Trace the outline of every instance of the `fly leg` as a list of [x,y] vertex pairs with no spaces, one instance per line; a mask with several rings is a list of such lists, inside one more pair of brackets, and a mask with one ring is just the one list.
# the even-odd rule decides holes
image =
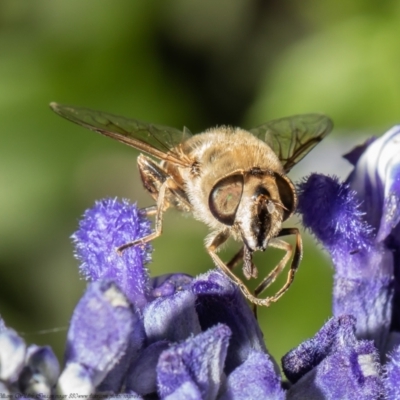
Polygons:
[[[298,228],[285,228],[280,231],[279,236],[284,236],[292,234],[296,235],[296,242],[294,254],[288,274],[286,282],[282,288],[273,296],[262,299],[258,299],[262,304],[268,306],[270,303],[275,302],[286,292],[292,283],[303,254],[302,241]],[[273,283],[283,270],[292,255],[293,250],[292,245],[278,238],[275,238],[270,241],[269,246],[287,251],[282,259],[278,264],[263,281],[259,284],[254,293],[256,297],[260,294]]]
[[157,211],[157,205],[153,205],[151,206],[150,206],[140,209],[140,213],[141,213],[148,217],[148,216],[152,216],[156,215]]
[[230,235],[229,231],[222,231],[206,240],[206,248],[210,256],[214,262],[217,267],[228,276],[233,283],[238,286],[241,291],[246,298],[255,304],[261,300],[253,296],[247,288],[245,284],[230,270],[230,265],[238,263],[243,257],[245,251],[243,248],[243,255],[241,250],[235,255],[228,265],[225,264],[216,253],[221,245],[226,242]]
[[[257,268],[252,261],[252,252],[250,252],[248,248],[244,244],[240,249],[226,265],[231,272],[242,260],[244,262],[243,267],[243,273],[247,279],[253,278],[257,278],[258,273]],[[255,317],[257,320],[257,307],[254,303],[252,308]]]
[[242,246],[240,249],[226,265],[231,271],[243,260],[243,272],[247,280],[248,279],[253,278],[257,278],[258,274],[257,268],[252,261],[252,253],[246,246]]
[[130,247],[140,244],[142,245],[160,236],[162,232],[162,222],[163,212],[166,205],[165,203],[166,197],[166,192],[169,187],[170,179],[166,179],[162,184],[159,191],[156,206],[152,206],[144,209],[146,215],[155,215],[155,230],[148,235],[141,238],[125,244],[117,248],[118,255],[122,255],[123,251]]
[[[262,293],[266,288],[272,284],[281,273],[292,256],[293,250],[292,245],[280,239],[276,238],[272,239],[269,243],[270,246],[287,251],[282,259],[269,275],[261,282],[255,290],[254,295],[248,290],[246,286],[239,278],[235,276],[231,270],[231,266],[237,264],[241,259],[245,257],[246,249],[240,250],[227,265],[218,257],[217,253],[218,249],[229,237],[229,231],[224,231],[220,232],[210,238],[206,243],[206,249],[217,267],[221,269],[239,288],[245,297],[256,306],[267,306],[276,301],[287,291],[294,279],[294,276],[300,263],[303,253],[301,237],[298,228],[283,228],[280,232],[278,236],[284,236],[292,234],[296,235],[296,242],[294,254],[288,274],[286,282],[282,288],[273,296],[261,299],[257,296]],[[251,258],[252,254],[250,251],[248,257],[252,264]]]
[[243,245],[240,249],[226,265],[230,270],[233,270],[243,259],[244,251],[244,247]]

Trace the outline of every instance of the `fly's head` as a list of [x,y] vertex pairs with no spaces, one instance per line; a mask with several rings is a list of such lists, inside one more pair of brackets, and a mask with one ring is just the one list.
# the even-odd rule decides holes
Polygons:
[[282,222],[291,216],[296,207],[297,199],[294,186],[288,177],[270,170],[263,170],[255,168],[250,171],[242,172],[236,172],[219,180],[214,186],[209,196],[209,205],[211,213],[220,222],[235,229],[241,237],[244,244],[250,252],[258,250],[264,251],[267,247],[270,239],[276,237],[280,232]]

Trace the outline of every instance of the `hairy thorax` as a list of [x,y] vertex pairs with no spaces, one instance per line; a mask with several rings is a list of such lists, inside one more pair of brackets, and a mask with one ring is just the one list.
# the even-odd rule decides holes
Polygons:
[[179,172],[193,208],[193,213],[195,218],[204,222],[214,230],[220,230],[226,227],[214,218],[210,211],[209,204],[209,196],[215,184],[223,178],[236,172],[240,173],[261,170],[270,170],[279,173],[283,173],[283,168],[278,158],[267,144],[254,137],[251,133],[237,128],[221,127],[212,129],[191,138],[183,144],[182,151],[192,159],[195,165],[194,169],[179,168]]

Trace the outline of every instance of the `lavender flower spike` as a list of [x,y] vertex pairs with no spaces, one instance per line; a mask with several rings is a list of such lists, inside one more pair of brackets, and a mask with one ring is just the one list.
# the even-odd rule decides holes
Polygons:
[[150,221],[144,218],[139,209],[134,205],[130,204],[127,200],[106,199],[95,203],[93,208],[86,211],[77,232],[71,237],[74,241],[76,250],[76,256],[81,263],[80,270],[83,277],[89,281],[106,280],[113,280],[125,294],[131,302],[141,309],[148,302],[149,277],[144,265],[150,261],[150,245],[136,246],[129,248],[120,255],[116,251],[117,247],[150,234]]
[[[304,225],[314,233],[331,255],[335,270],[333,309],[335,317],[351,313],[355,318],[356,339],[371,339],[378,350],[383,368],[375,368],[381,378],[384,387],[381,392],[382,397],[390,400],[400,398],[399,380],[400,372],[400,126],[396,126],[378,139],[369,141],[344,156],[355,166],[346,183],[341,183],[335,178],[314,174],[299,185],[299,211],[302,216]],[[365,370],[365,360],[373,360],[372,349],[368,350],[371,343],[351,349],[357,352],[361,347],[362,355],[361,369],[375,376],[370,367]]]
[[304,225],[312,231],[330,253],[335,268],[334,302],[333,307],[334,315],[353,314],[357,320],[357,338],[373,339],[381,354],[385,354],[390,332],[393,327],[400,326],[400,314],[399,307],[393,307],[395,303],[400,305],[399,296],[394,292],[395,276],[400,276],[400,259],[397,255],[400,248],[400,241],[398,224],[400,217],[400,127],[395,127],[380,138],[354,150],[345,157],[356,165],[347,183],[341,183],[335,178],[314,174],[299,185],[299,211],[302,215]]

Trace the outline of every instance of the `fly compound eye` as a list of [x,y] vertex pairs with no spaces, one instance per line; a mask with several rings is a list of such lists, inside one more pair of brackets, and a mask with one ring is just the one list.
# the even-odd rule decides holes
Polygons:
[[278,174],[275,174],[276,182],[278,189],[279,193],[280,201],[283,206],[284,213],[283,216],[283,220],[285,220],[291,216],[295,209],[297,200],[296,199],[295,189],[293,185],[290,180],[286,176],[282,176]]
[[238,174],[229,176],[222,179],[216,183],[211,192],[209,198],[209,208],[214,217],[219,221],[227,225],[233,225],[236,213],[238,207],[242,196],[244,181],[243,176]]

